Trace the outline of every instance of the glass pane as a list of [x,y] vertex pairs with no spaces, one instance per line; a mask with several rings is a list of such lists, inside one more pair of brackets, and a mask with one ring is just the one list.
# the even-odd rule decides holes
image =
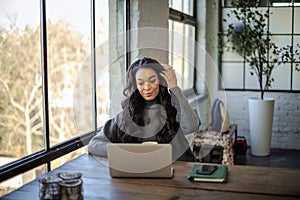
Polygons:
[[233,88],[242,89],[243,87],[243,63],[223,63],[222,66],[222,77],[224,85],[223,84],[222,88]]
[[[275,35],[271,37],[270,36],[271,41],[275,43],[277,47],[278,46],[279,48],[283,47],[286,47],[287,45],[291,46],[291,36],[281,36]],[[275,58],[272,54],[272,52],[270,52],[270,58],[273,58],[271,57]]]
[[292,89],[295,90],[300,90],[300,72],[299,72],[295,69],[295,65],[293,65],[293,76]]
[[[95,28],[96,36],[95,34],[96,40],[96,47],[98,47],[104,43],[107,42],[109,35],[109,25],[110,21],[109,16],[109,1],[97,0],[95,2]],[[111,1],[113,2],[115,3],[115,1]],[[120,25],[121,26],[123,23],[120,24]],[[117,12],[116,10],[113,11]],[[111,7],[115,7],[115,5],[114,6]]]
[[[227,48],[223,48],[223,52],[224,51],[222,55],[222,61],[242,61],[243,59],[243,57],[239,54],[234,51],[230,50],[227,49]],[[231,42],[227,44],[227,47],[229,47],[229,49],[231,49],[233,44],[232,42]]]
[[[228,30],[229,25],[233,25],[233,27],[241,32],[243,31],[243,21],[238,20],[236,16],[232,13],[235,9],[233,8],[224,8],[222,11],[222,18],[226,20],[227,21],[222,21],[222,26],[223,32],[227,32]],[[228,48],[223,48],[224,52],[224,53],[222,56],[222,60],[225,61],[242,61],[243,59],[241,56],[234,51],[228,51]],[[228,38],[224,37],[224,42],[229,49],[234,45],[232,41],[231,41],[227,43]],[[267,10],[264,8],[260,8],[254,9],[254,8],[251,10],[257,10],[261,13],[265,13]]]
[[176,71],[177,75],[178,83],[179,87],[183,89],[191,88],[193,85],[194,70],[194,66],[195,40],[194,42],[195,34],[195,28],[192,26],[177,22],[169,20],[169,29],[171,30],[169,33],[169,61]]
[[276,46],[280,47],[284,47],[288,45],[291,46],[291,36],[284,36],[278,35],[274,35],[270,37],[271,41],[275,43],[276,45]]
[[[278,0],[276,1],[278,2],[274,1],[272,2],[272,6],[277,7],[275,6],[280,7],[288,7],[293,5],[293,2],[292,1],[288,2],[287,0],[285,3],[285,0],[278,1]],[[296,2],[295,4],[297,4]]]
[[292,30],[292,9],[291,7],[287,8],[281,8],[283,7],[278,8],[270,7],[270,31],[272,34],[281,33],[290,33]]
[[[51,145],[59,143],[75,136],[80,133],[92,130],[94,120],[92,111],[89,107],[81,108],[87,121],[76,120],[78,112],[73,110],[73,104],[76,104],[76,109],[81,107],[77,103],[77,99],[84,99],[92,104],[92,100],[91,73],[84,74],[81,69],[90,67],[89,60],[85,60],[90,53],[90,34],[91,30],[90,9],[90,5],[89,1],[73,0],[53,0],[47,2],[46,7],[47,11],[47,27],[48,61],[49,98],[50,122],[50,139]],[[76,122],[85,124],[84,129],[81,129],[80,123],[77,126]],[[81,79],[78,85],[76,83],[77,79]],[[81,88],[79,93],[77,88]]]
[[192,0],[184,0],[183,5],[183,12],[192,16],[193,16],[193,9],[194,1]]
[[[233,27],[238,27],[242,25],[243,23],[243,21],[242,20],[238,20],[236,16],[233,13],[234,10],[237,10],[234,8],[223,8],[222,13],[222,18],[226,20],[227,21],[222,21],[222,27],[224,32],[226,32],[228,29],[229,24],[233,24],[235,26]],[[252,8],[253,11],[257,10],[259,12],[263,14],[267,12],[267,9],[262,7],[258,7],[260,8]],[[239,17],[241,17],[240,15]]]
[[[264,7],[268,6],[269,2],[268,0],[258,1],[256,1],[252,0],[254,1],[249,1],[247,2],[251,5],[250,6],[254,7],[255,6]],[[239,1],[229,0],[222,0],[222,6],[228,7],[232,7],[232,3],[236,3]],[[244,2],[246,1],[241,1]]]
[[[8,160],[15,160],[43,149],[44,148],[43,129],[42,77],[41,72],[41,54],[39,20],[40,15],[39,8],[39,0],[22,1],[0,0],[0,50],[1,54],[0,61],[0,139],[0,154]],[[5,165],[7,161],[0,162],[0,166]]]
[[109,53],[109,43],[108,39],[109,33],[109,7],[108,5],[109,1],[105,1],[97,0],[95,3],[95,25],[96,31],[95,29],[96,35],[96,68],[97,78],[96,82],[97,106],[97,126],[102,126],[109,117],[110,100],[109,91],[109,69],[108,71],[109,65],[108,59]]
[[232,13],[232,11],[235,9],[231,8],[224,8],[222,11],[222,18],[227,20],[225,21],[226,22],[222,21],[222,28],[225,33],[228,29],[229,24],[235,24],[233,25],[239,24],[238,20],[236,18]]
[[183,89],[183,86],[187,84],[184,84],[184,79],[182,75],[182,73],[184,61],[180,55],[179,57],[176,53],[172,53],[172,57],[173,63],[170,63],[172,67],[173,67],[176,72],[177,78],[178,86]]
[[272,86],[270,89],[270,90],[275,89],[284,89],[288,90],[290,89],[290,85],[291,69],[291,65],[289,64],[283,64],[273,70],[272,76],[274,79],[274,83],[273,81]]
[[251,75],[250,70],[250,68],[249,63],[246,63],[245,78],[245,89],[259,89],[259,85],[258,78],[256,74]]
[[121,111],[121,101],[123,98],[122,92],[123,92],[125,76],[126,66],[126,4],[126,0],[114,0],[103,2],[102,0],[98,0],[96,3],[96,24],[97,39],[96,52],[96,66],[97,78],[96,82],[97,102],[97,127],[102,126],[109,118],[114,116]]
[[[300,36],[298,36],[294,35],[294,48],[296,48],[296,44],[299,44],[300,46]],[[300,60],[300,56],[296,56],[295,59],[296,62],[299,62]],[[299,47],[298,50],[299,52]]]
[[193,11],[194,7],[193,9],[194,1],[192,0],[169,0],[169,7],[179,11],[187,14],[193,16]]
[[173,62],[169,64],[174,67],[174,68],[177,74],[178,84],[183,90],[184,83],[183,72],[183,68],[184,62],[183,58],[184,42],[183,44],[184,36],[183,34],[184,30],[184,24],[182,23],[177,22],[169,20],[169,24],[172,23],[172,28],[174,29],[170,31],[170,34],[172,34],[172,41],[169,41],[171,57],[169,60]]
[[170,65],[173,65],[173,48],[174,34],[173,29],[174,31],[174,21],[170,20],[168,20],[169,36],[169,53],[168,57]]
[[182,11],[182,6],[183,8],[182,1],[183,0],[169,0],[169,7],[170,7],[176,10],[181,11]]
[[185,40],[184,59],[185,59],[184,66],[184,79],[186,83],[185,85],[184,83],[184,88],[192,88],[193,86],[193,82],[190,80],[193,80],[194,74],[195,68],[194,70],[195,58],[195,27],[190,25],[185,24]]
[[294,33],[299,34],[300,32],[300,19],[299,21],[300,17],[300,7],[294,7]]
[[232,0],[222,0],[222,6],[225,7],[232,7],[232,2],[233,4]]

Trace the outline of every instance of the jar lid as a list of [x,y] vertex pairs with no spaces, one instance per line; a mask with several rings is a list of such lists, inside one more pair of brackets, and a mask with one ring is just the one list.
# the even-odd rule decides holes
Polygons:
[[73,179],[71,180],[64,180],[60,182],[59,183],[60,186],[65,187],[76,187],[81,185],[82,184],[82,180],[80,179]]
[[83,173],[75,173],[63,172],[59,172],[58,175],[58,177],[64,180],[79,179],[81,178],[82,174]]
[[56,176],[47,175],[49,176],[45,176],[39,177],[38,181],[41,183],[46,184],[54,183],[58,183],[62,180]]

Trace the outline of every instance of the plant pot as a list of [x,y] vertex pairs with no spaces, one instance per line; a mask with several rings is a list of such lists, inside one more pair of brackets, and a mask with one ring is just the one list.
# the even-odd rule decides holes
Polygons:
[[270,155],[271,140],[272,134],[273,115],[274,111],[274,106],[275,100],[273,99],[266,99],[262,100],[257,98],[250,98],[249,100],[248,98],[249,111],[250,133],[250,144],[251,154],[255,156],[266,156]]

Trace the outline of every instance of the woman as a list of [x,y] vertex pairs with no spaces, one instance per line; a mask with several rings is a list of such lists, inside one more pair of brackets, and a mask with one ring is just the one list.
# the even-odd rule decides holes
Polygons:
[[91,154],[107,157],[106,147],[107,143],[111,142],[116,143],[141,143],[149,141],[154,141],[160,143],[168,143],[172,144],[173,160],[194,161],[194,156],[189,147],[188,142],[184,135],[198,130],[200,123],[199,117],[197,115],[189,105],[181,90],[177,85],[177,80],[175,72],[173,68],[166,64],[161,64],[156,60],[149,58],[141,58],[133,63],[129,68],[127,74],[127,84],[123,91],[125,98],[122,102],[122,111],[115,117],[107,121],[99,131],[97,135],[92,138],[88,145],[88,149]]

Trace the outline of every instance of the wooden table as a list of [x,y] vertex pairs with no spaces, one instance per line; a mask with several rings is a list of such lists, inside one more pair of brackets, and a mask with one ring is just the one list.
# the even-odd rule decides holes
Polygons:
[[[285,199],[300,199],[300,170],[296,169],[275,168],[250,166],[229,166],[228,183],[214,183],[192,182],[187,180],[187,176],[191,168],[194,163],[182,162],[175,162],[173,165],[176,173],[172,179],[151,179],[119,178],[110,178],[106,160],[102,159],[98,159],[88,154],[84,154],[73,160],[66,163],[60,167],[50,172],[49,175],[53,175],[59,172],[79,172],[83,173],[83,180],[84,200],[111,199],[203,199],[207,200],[212,199],[223,200],[244,199],[270,199],[274,200]],[[15,191],[1,198],[5,200],[11,199],[16,200],[20,199],[25,200],[31,200],[38,199],[39,185],[38,181],[34,180]]]

